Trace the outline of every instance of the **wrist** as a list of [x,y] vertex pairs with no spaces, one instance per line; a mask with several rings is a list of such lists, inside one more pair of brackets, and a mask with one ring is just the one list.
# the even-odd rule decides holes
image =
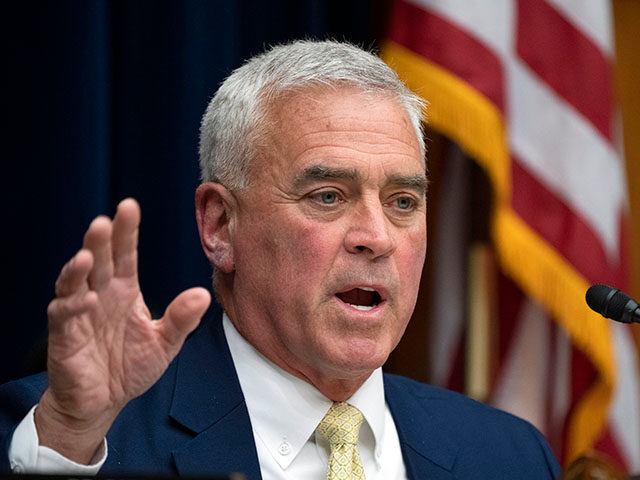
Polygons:
[[107,432],[117,415],[118,411],[106,411],[93,418],[79,418],[69,414],[60,409],[52,398],[48,389],[41,399],[34,413],[34,420],[38,437],[38,444],[54,450],[68,459],[78,463],[88,465],[102,445]]

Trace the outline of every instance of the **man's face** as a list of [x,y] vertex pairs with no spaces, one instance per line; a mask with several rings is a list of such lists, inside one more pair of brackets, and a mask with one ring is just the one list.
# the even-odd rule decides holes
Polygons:
[[351,380],[366,377],[384,362],[400,340],[415,305],[426,248],[425,172],[416,135],[406,112],[394,98],[386,95],[366,94],[350,88],[308,90],[279,101],[270,114],[275,124],[269,134],[264,154],[252,166],[251,187],[235,193],[238,203],[238,213],[230,228],[235,259],[235,272],[233,280],[235,323],[239,331],[265,356],[286,370],[315,384],[328,380]]

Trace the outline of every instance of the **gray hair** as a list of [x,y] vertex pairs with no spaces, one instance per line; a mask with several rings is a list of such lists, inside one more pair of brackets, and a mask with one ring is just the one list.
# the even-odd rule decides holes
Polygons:
[[202,182],[213,181],[221,183],[231,190],[245,188],[248,183],[251,161],[256,157],[258,140],[265,129],[268,102],[286,93],[294,92],[307,87],[320,86],[336,87],[342,85],[353,86],[372,93],[389,93],[397,98],[407,111],[418,138],[423,161],[426,152],[422,127],[424,101],[405,87],[395,72],[378,57],[351,44],[332,41],[317,41],[301,40],[284,45],[280,45],[250,59],[242,66],[236,69],[223,83],[209,104],[202,120],[200,132],[200,162]]

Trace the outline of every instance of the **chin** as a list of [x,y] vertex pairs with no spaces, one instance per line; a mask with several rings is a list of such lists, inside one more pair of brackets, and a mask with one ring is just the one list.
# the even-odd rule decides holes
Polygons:
[[336,371],[342,372],[341,378],[356,378],[369,375],[376,369],[382,366],[386,361],[390,353],[390,349],[382,348],[379,342],[374,342],[370,340],[353,342],[345,349],[332,356],[329,362]]

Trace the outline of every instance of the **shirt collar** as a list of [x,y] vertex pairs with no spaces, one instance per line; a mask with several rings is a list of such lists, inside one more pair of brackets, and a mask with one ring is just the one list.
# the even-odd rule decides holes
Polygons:
[[[333,403],[310,384],[292,375],[278,367],[261,354],[239,334],[225,313],[223,317],[223,327],[245,399],[254,433],[259,437],[281,468],[286,469],[296,457],[305,444],[312,436],[317,426]],[[381,447],[384,433],[385,405],[382,371],[379,367],[347,402],[360,409],[373,436],[373,448],[376,454]]]

